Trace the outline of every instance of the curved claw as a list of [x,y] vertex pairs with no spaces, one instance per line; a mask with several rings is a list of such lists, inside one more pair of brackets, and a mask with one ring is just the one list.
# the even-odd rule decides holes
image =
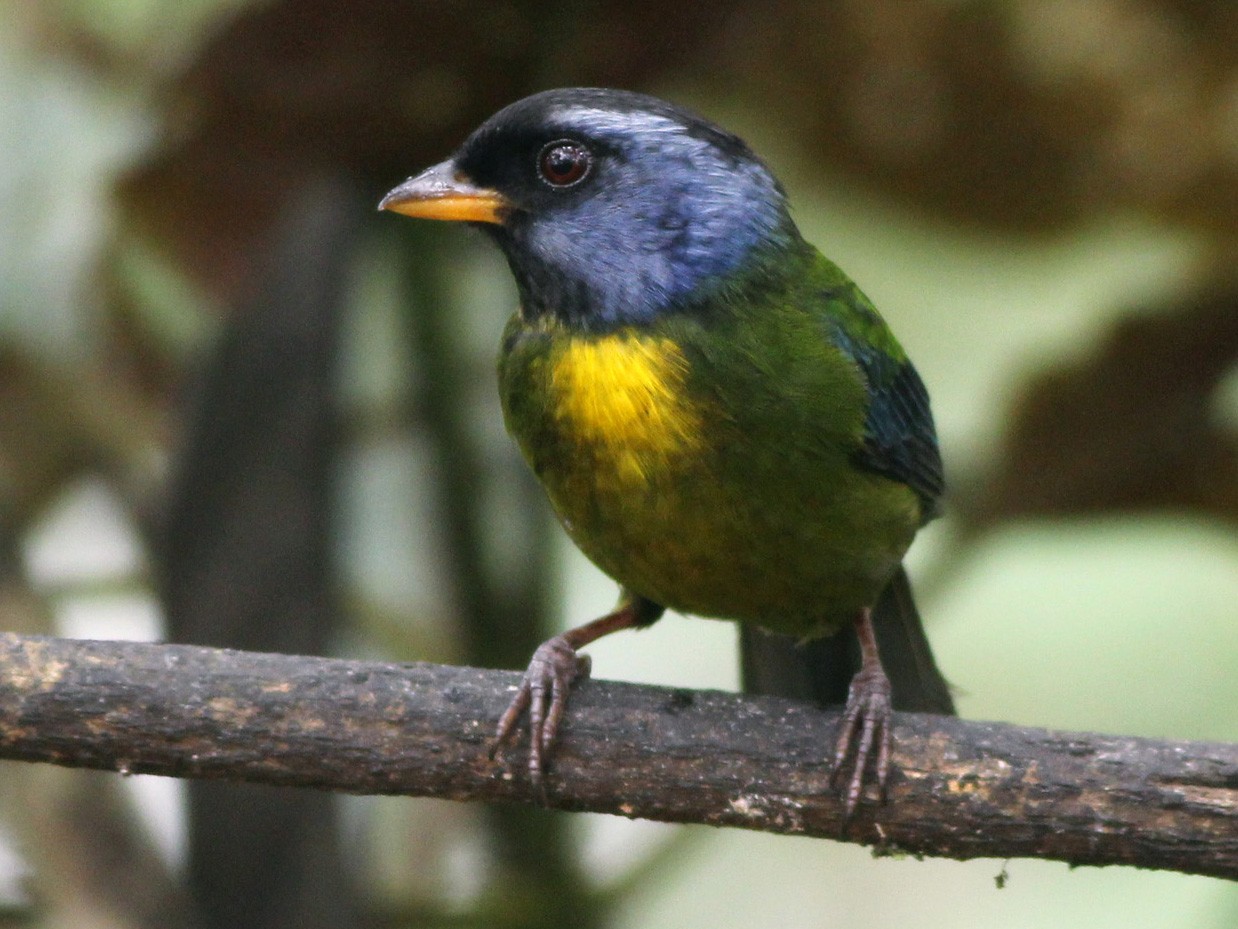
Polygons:
[[530,722],[530,749],[528,763],[530,779],[539,789],[543,783],[547,759],[556,739],[567,705],[572,685],[579,679],[588,677],[591,665],[589,657],[580,655],[565,635],[557,635],[546,641],[535,651],[515,695],[499,721],[494,739],[489,749],[489,755],[493,758],[499,749],[516,731],[520,719],[527,709]]
[[854,756],[849,780],[843,793],[845,816],[849,818],[859,803],[864,787],[864,777],[875,745],[875,781],[880,799],[884,801],[889,768],[892,738],[892,703],[890,682],[883,670],[878,666],[861,669],[852,680],[844,713],[840,723],[835,746],[831,784],[837,789],[848,758]]
[[589,676],[591,666],[590,657],[578,654],[577,649],[615,631],[650,624],[660,615],[663,607],[639,597],[625,595],[621,605],[614,611],[589,623],[548,639],[535,651],[514,697],[500,719],[489,753],[491,759],[515,731],[522,715],[528,709],[530,720],[530,750],[528,763],[530,780],[541,793],[547,760],[553,746],[575,681]]

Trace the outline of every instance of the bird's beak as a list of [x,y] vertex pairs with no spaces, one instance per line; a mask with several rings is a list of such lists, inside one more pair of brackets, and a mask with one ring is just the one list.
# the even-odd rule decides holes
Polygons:
[[457,170],[453,161],[449,160],[432,167],[409,179],[386,194],[379,205],[379,210],[388,210],[412,217],[452,221],[502,223],[511,205],[509,201],[495,190],[476,186]]

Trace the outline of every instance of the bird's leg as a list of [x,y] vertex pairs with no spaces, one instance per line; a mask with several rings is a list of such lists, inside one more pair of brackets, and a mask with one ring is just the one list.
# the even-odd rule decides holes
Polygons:
[[850,818],[860,799],[864,782],[864,774],[875,746],[876,783],[880,797],[884,800],[891,748],[891,718],[892,710],[891,685],[881,662],[871,619],[871,609],[865,608],[855,618],[855,627],[861,650],[861,667],[851,682],[835,745],[832,783],[836,788],[840,785],[845,763],[849,755],[854,755],[850,778],[843,795],[846,816]]
[[571,687],[576,680],[589,677],[591,663],[588,655],[579,655],[577,650],[611,633],[645,624],[649,621],[642,611],[644,601],[629,598],[612,612],[589,623],[552,637],[540,645],[534,653],[515,696],[500,719],[489,753],[491,758],[515,731],[521,716],[528,710],[530,722],[529,772],[531,781],[540,788],[544,777],[546,760],[565,712]]

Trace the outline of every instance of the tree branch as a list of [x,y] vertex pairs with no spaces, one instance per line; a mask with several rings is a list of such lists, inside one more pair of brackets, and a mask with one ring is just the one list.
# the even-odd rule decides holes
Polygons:
[[[825,760],[838,713],[776,699],[589,681],[578,686],[549,779],[547,804],[554,808],[846,839],[887,851],[950,857],[1037,857],[1091,865],[1125,864],[1238,879],[1238,745],[1075,734],[914,714],[897,714],[893,771],[887,805],[864,804],[849,825],[844,824]],[[227,779],[365,793],[421,795],[452,799],[539,802],[525,775],[523,748],[491,763],[484,750],[517,677],[513,673],[419,664],[397,665],[123,642],[91,642],[0,633],[0,758],[181,777]]]

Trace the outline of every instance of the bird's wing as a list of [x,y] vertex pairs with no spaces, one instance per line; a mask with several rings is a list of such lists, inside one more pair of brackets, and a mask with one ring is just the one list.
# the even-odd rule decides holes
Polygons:
[[908,485],[920,498],[926,522],[938,513],[938,500],[944,489],[943,467],[925,385],[868,299],[852,282],[832,288],[820,295],[829,302],[830,336],[835,345],[855,362],[864,378],[870,399],[862,445],[855,455],[857,465]]

